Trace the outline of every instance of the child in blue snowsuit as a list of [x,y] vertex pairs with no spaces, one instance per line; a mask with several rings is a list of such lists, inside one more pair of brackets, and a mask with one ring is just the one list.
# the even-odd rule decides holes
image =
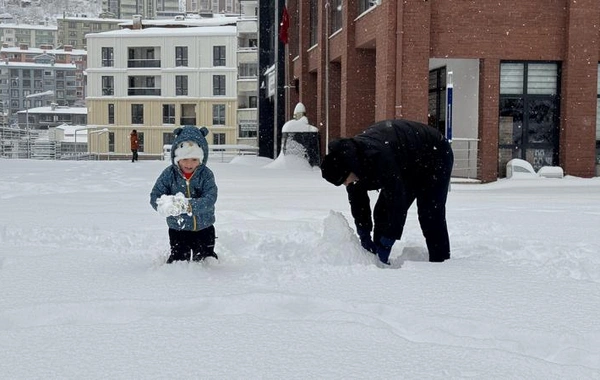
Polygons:
[[165,217],[169,228],[169,235],[171,250],[167,263],[175,261],[201,261],[208,257],[218,258],[214,251],[215,239],[215,206],[218,191],[213,173],[206,165],[208,158],[208,144],[205,137],[208,133],[208,129],[204,127],[187,126],[182,128],[178,128],[174,131],[175,137],[171,151],[171,165],[164,170],[158,178],[150,194],[150,203],[155,210]]

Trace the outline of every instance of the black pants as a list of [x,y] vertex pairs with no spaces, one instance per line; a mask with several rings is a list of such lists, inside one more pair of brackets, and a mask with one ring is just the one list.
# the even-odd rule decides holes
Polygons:
[[204,229],[197,231],[184,231],[169,229],[169,236],[171,248],[171,254],[166,263],[170,263],[174,261],[199,261],[209,257],[219,258],[214,252],[215,238],[215,229],[213,225]]
[[420,189],[416,197],[418,217],[423,234],[425,238],[429,253],[429,262],[441,262],[450,258],[450,245],[446,220],[446,203],[450,182],[453,163],[453,154],[450,146],[446,143],[446,153],[442,154],[436,166],[438,170],[430,181]]
[[132,162],[134,162],[138,160],[138,151],[132,149],[132,154],[133,152],[132,158]]
[[[432,166],[436,168],[435,173],[431,173],[420,180],[407,186],[405,190],[404,199],[405,208],[396,221],[398,237],[402,235],[408,210],[416,199],[417,204],[418,220],[428,248],[430,262],[442,262],[450,258],[450,245],[446,219],[446,204],[453,164],[453,154],[449,144],[445,143],[439,148],[440,155]],[[387,218],[387,206],[393,200],[379,201],[374,210],[375,221]],[[375,224],[374,241],[378,242],[381,237],[381,233]]]

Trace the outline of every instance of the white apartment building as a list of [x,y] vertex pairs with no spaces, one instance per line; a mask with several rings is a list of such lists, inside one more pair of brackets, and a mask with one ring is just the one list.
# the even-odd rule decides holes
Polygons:
[[150,27],[142,29],[127,29],[87,35],[88,57],[87,79],[88,83],[88,94],[86,101],[88,108],[88,126],[91,132],[107,129],[107,133],[90,133],[89,150],[97,154],[125,155],[130,154],[129,134],[133,128],[137,130],[140,143],[140,157],[149,156],[155,158],[161,156],[164,145],[172,143],[174,128],[185,125],[206,126],[211,131],[207,137],[209,144],[237,144],[237,41],[236,26],[171,27]]
[[154,19],[158,15],[167,13],[172,14],[179,11],[179,0],[102,0],[102,11],[108,13],[113,17],[123,19],[128,19],[135,15],[139,15],[146,19]]
[[238,68],[238,80],[237,84],[238,92],[238,143],[256,146],[258,133],[258,19],[257,15],[258,1],[254,0],[240,0],[241,8],[241,14],[237,22],[238,48],[237,54]]
[[240,12],[240,0],[186,0],[186,11],[189,13],[204,13],[208,12],[217,13],[224,13],[228,14]]

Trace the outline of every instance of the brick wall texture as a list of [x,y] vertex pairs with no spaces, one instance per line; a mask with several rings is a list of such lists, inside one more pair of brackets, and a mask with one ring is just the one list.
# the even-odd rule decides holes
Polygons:
[[[591,177],[595,175],[595,143],[598,63],[600,56],[600,0],[381,0],[380,4],[363,13],[358,14],[358,0],[343,1],[342,10],[342,28],[327,40],[324,21],[319,22],[321,33],[317,46],[309,46],[310,0],[288,0],[294,34],[290,34],[289,55],[286,65],[289,80],[299,85],[294,99],[315,107],[310,123],[321,128],[322,152],[324,152],[325,118],[329,118],[329,139],[355,135],[377,120],[401,117],[426,122],[428,110],[428,90],[429,58],[448,58],[475,59],[479,61],[478,152],[479,178],[485,182],[497,180],[498,175],[499,74],[501,61],[551,61],[560,63],[561,71],[560,93],[559,164],[569,175]],[[324,51],[325,45],[329,45],[329,87],[324,82],[327,64]],[[326,112],[325,92],[328,87],[330,112]],[[325,4],[332,1],[318,0],[318,9],[325,9]],[[326,11],[319,11],[319,18],[326,17]],[[296,103],[289,102],[292,110]]]

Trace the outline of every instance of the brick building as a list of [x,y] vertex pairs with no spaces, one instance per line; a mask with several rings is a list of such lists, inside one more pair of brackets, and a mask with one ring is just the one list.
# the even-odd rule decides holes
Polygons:
[[463,149],[458,147],[460,141],[476,142],[473,152],[477,178],[487,183],[503,176],[506,162],[512,158],[526,159],[536,168],[553,165],[561,166],[568,175],[591,177],[596,175],[600,159],[600,86],[598,81],[600,40],[599,30],[600,4],[597,0],[483,0],[479,1],[443,0],[287,0],[287,8],[290,16],[289,43],[285,46],[286,88],[291,88],[288,104],[292,107],[299,101],[305,104],[312,124],[320,127],[322,152],[327,141],[337,137],[355,135],[375,121],[390,118],[407,118],[427,123],[444,131],[446,120],[446,91],[451,73],[454,95],[452,107],[453,143],[460,162]]

